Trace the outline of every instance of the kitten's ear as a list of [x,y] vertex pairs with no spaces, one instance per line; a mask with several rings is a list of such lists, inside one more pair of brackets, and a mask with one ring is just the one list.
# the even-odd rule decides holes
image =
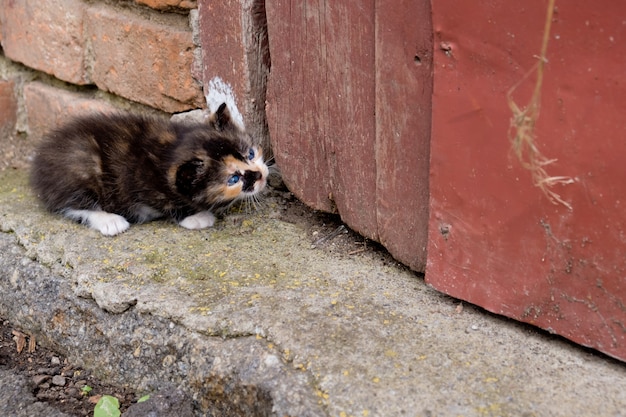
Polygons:
[[204,164],[200,159],[192,159],[179,166],[176,172],[176,180],[175,182],[176,188],[181,194],[189,196],[195,194],[200,175],[203,170]]
[[215,113],[212,114],[209,121],[218,131],[221,131],[237,129],[237,125],[233,121],[229,110],[226,103],[222,103],[218,108]]

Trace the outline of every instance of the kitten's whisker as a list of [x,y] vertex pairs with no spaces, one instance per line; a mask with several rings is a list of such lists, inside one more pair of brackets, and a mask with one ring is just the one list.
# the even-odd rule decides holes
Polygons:
[[250,214],[253,212],[258,210],[263,207],[263,202],[257,194],[252,195],[246,195],[240,205],[241,210],[246,212],[246,214]]
[[257,195],[253,195],[255,196],[252,196],[251,203],[255,211],[257,211],[261,208],[260,201]]

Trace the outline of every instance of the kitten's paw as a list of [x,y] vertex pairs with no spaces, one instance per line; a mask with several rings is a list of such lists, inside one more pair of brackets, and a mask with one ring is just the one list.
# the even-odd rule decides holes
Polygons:
[[123,217],[116,214],[105,212],[93,212],[87,220],[90,227],[99,231],[104,235],[109,236],[114,236],[127,230],[130,226],[129,222]]
[[201,229],[213,226],[215,222],[215,218],[213,214],[209,211],[202,211],[189,216],[182,220],[179,224],[181,226],[188,229]]

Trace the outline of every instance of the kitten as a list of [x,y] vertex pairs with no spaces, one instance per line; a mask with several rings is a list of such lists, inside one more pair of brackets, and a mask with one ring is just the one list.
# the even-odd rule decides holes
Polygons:
[[265,187],[268,173],[261,149],[231,118],[228,108],[223,103],[206,123],[178,123],[145,116],[125,114],[109,115],[100,114],[80,117],[47,135],[37,149],[31,172],[30,182],[37,195],[49,210],[84,224],[110,237],[128,229],[131,223],[141,223],[162,217],[171,218],[184,228],[200,229],[212,226],[215,219],[212,211],[239,199],[253,196]]

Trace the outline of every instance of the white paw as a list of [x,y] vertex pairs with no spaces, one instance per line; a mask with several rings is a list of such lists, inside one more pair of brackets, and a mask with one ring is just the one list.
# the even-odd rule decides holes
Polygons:
[[129,222],[123,217],[116,214],[105,212],[92,212],[87,219],[87,221],[90,227],[99,231],[104,235],[109,236],[113,236],[123,232],[129,228],[130,226]]
[[130,225],[128,221],[123,217],[119,215],[99,210],[80,210],[68,209],[62,212],[67,217],[71,219],[87,225],[90,227],[99,231],[104,235],[109,236],[114,236],[128,229]]
[[215,222],[215,218],[213,214],[209,211],[202,211],[189,216],[182,220],[179,224],[181,226],[188,229],[201,229],[213,226]]

